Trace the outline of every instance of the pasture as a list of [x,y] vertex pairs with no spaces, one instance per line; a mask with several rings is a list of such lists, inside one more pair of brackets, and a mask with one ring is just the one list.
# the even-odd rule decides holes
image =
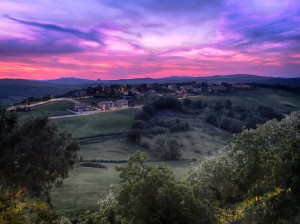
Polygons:
[[33,106],[30,111],[19,112],[19,113],[21,117],[34,116],[49,116],[47,117],[54,116],[58,116],[69,115],[74,114],[66,110],[70,110],[74,109],[74,103],[70,101],[66,100],[60,100],[62,101],[57,101],[49,102],[44,104]]
[[278,112],[288,114],[293,111],[300,110],[300,96],[296,94],[289,92],[281,90],[265,89],[257,89],[253,90],[247,90],[239,91],[232,93],[222,93],[211,95],[207,95],[191,96],[190,99],[193,100],[199,99],[209,104],[209,105],[213,105],[217,103],[223,103],[227,100],[231,100],[233,105],[243,105],[247,108],[255,108],[259,106],[266,106],[271,107]]
[[[186,160],[167,162],[161,162],[157,156],[151,153],[150,149],[128,142],[125,137],[115,137],[114,133],[124,133],[129,130],[134,119],[135,109],[127,109],[118,111],[108,112],[85,116],[68,118],[64,118],[53,120],[60,130],[66,130],[72,133],[75,138],[89,138],[96,140],[82,145],[78,156],[85,160],[97,159],[108,160],[127,160],[130,154],[138,150],[146,151],[148,155],[153,164],[163,163],[169,165],[178,179],[185,178],[191,162],[189,159],[199,159],[214,154],[219,149],[223,148],[232,138],[232,134],[210,125],[205,122],[202,114],[194,115],[185,115],[167,112],[163,113],[159,113],[158,118],[164,120],[175,119],[179,119],[190,124],[191,130],[184,132],[170,133],[169,136],[175,138],[179,141],[182,152],[182,158]],[[119,178],[115,167],[124,164],[108,163],[101,163],[107,168],[100,168],[82,167],[78,162],[61,188],[54,188],[51,194],[53,204],[59,215],[66,215],[70,216],[89,209],[96,209],[98,201],[105,196],[109,190],[111,185],[115,185],[115,192]],[[248,108],[255,108],[261,105],[273,107],[277,112],[288,113],[291,111],[300,109],[300,100],[298,95],[283,91],[266,89],[256,89],[258,90],[240,91],[234,94],[202,95],[189,97],[193,100],[200,99],[210,105],[213,105],[218,102],[224,103],[227,100],[231,100],[233,105],[243,105]],[[150,148],[153,146],[153,139],[149,137],[143,137],[142,140],[148,142]],[[104,134],[109,136],[111,133],[111,138],[101,139]]]
[[66,130],[72,133],[74,137],[78,138],[81,137],[93,136],[101,134],[107,134],[114,133],[125,132],[129,130],[132,124],[134,117],[135,109],[129,109],[109,112],[111,111],[84,116],[55,119],[54,121],[58,127],[62,130]]

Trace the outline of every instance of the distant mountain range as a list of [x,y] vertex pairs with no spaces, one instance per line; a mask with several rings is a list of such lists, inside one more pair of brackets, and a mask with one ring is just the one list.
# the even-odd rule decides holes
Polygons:
[[103,85],[119,84],[156,83],[169,83],[188,82],[192,81],[199,82],[219,83],[223,82],[234,83],[252,83],[275,84],[287,85],[296,87],[300,87],[300,78],[282,78],[266,77],[254,75],[240,74],[236,74],[234,75],[199,77],[184,77],[176,76],[161,78],[141,78],[131,79],[109,80],[95,80],[83,79],[71,77],[40,81],[36,80],[14,79],[0,79],[0,104],[9,105],[16,102],[19,102],[24,99],[32,96],[35,97],[39,97],[52,94],[55,95],[62,94],[73,90],[80,89],[90,86]]
[[259,76],[255,75],[241,74],[233,74],[235,75],[214,76],[200,77],[176,76],[161,78],[140,78],[130,79],[108,80],[94,80],[74,78],[73,77],[69,78],[63,78],[51,80],[46,80],[42,82],[45,82],[57,84],[72,85],[78,85],[107,84],[122,84],[153,83],[157,82],[158,83],[170,83],[187,82],[192,81],[201,82],[205,81],[218,83],[222,82],[235,83],[255,83],[274,84],[278,84],[294,86],[300,86],[300,78],[280,78]]

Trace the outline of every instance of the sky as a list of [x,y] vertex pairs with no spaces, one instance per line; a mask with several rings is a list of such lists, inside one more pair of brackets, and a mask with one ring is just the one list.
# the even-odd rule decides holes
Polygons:
[[300,77],[300,0],[135,0],[0,0],[0,78],[51,79],[62,77],[75,77],[89,79],[121,79],[150,77],[155,78],[173,76],[201,76],[239,74],[249,74],[278,77]]

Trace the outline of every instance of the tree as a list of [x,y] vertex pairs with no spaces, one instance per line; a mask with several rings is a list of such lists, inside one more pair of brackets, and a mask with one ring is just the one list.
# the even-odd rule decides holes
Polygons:
[[153,106],[151,105],[144,105],[142,109],[145,113],[146,112],[151,116],[153,116],[155,112],[155,110]]
[[227,109],[231,109],[232,103],[230,100],[226,100],[225,105],[226,110]]
[[68,176],[68,171],[73,167],[76,157],[76,153],[79,149],[79,145],[77,141],[72,138],[71,135],[65,132],[59,132],[55,125],[47,118],[30,118],[24,121],[20,121],[15,113],[1,110],[0,115],[0,202],[0,209],[3,215],[1,223],[14,223],[10,219],[17,220],[21,217],[26,218],[27,209],[20,209],[19,212],[14,212],[14,208],[21,203],[23,205],[27,203],[29,207],[30,203],[34,206],[39,202],[50,203],[49,191],[53,185],[59,186],[62,184],[62,180]]
[[154,143],[155,150],[160,156],[163,160],[176,160],[180,158],[182,154],[181,153],[178,141],[176,139],[165,137],[167,136],[165,136],[160,135],[155,138]]
[[150,118],[151,118],[149,113],[144,111],[139,111],[137,112],[136,112],[135,116],[135,120],[141,120],[146,122],[150,120]]
[[223,111],[224,106],[220,103],[216,103],[216,105],[214,107],[215,112],[220,113],[224,112]]
[[232,143],[228,145],[222,156],[217,156],[199,163],[190,172],[190,181],[200,195],[206,195],[213,200],[223,208],[234,207],[245,202],[262,197],[265,199],[252,204],[246,203],[245,212],[245,216],[239,218],[247,223],[278,223],[285,219],[289,220],[298,216],[300,208],[300,136],[300,112],[295,112],[279,122],[275,120],[269,121],[255,129],[245,130],[240,134],[235,137]]
[[183,104],[186,108],[187,107],[191,106],[192,102],[190,99],[186,98],[183,100]]
[[141,131],[137,129],[132,129],[134,130],[129,130],[131,131],[127,132],[126,136],[129,141],[136,143],[136,142],[140,142],[142,136],[141,135]]
[[186,184],[182,182],[176,181],[172,171],[164,165],[152,166],[146,164],[146,155],[141,152],[137,152],[130,157],[127,166],[117,167],[121,179],[119,192],[117,196],[117,202],[118,212],[122,218],[127,223],[138,223],[142,224],[155,223],[200,223],[200,220],[207,219],[207,223],[214,223],[214,219],[209,211],[209,206],[205,201],[195,197],[191,188]]
[[135,120],[133,124],[132,125],[131,129],[134,130],[132,129],[143,130],[145,127],[145,122],[141,120]]
[[193,109],[203,109],[204,106],[201,100],[199,99],[197,100],[192,102],[192,105]]
[[206,122],[215,126],[218,126],[218,121],[216,115],[212,114],[209,114],[205,119]]

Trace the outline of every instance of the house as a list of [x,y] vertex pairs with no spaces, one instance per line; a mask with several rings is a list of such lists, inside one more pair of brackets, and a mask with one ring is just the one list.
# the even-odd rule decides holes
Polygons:
[[114,103],[115,107],[120,108],[122,108],[124,106],[128,106],[128,100],[124,99],[119,99],[121,100],[116,100]]
[[213,86],[208,86],[207,88],[208,92],[220,92],[225,91],[228,89],[224,86],[219,85],[215,85]]
[[74,110],[77,111],[84,111],[88,109],[88,106],[86,104],[80,103],[76,103],[74,106]]
[[145,95],[155,95],[156,94],[156,90],[151,89],[147,91],[146,90]]
[[232,86],[236,89],[242,90],[250,89],[254,88],[250,85],[244,84],[237,84]]
[[176,90],[177,89],[177,85],[175,84],[169,84],[167,88],[171,90]]
[[114,105],[113,101],[100,101],[102,102],[98,102],[97,105],[98,108],[105,111],[107,110],[111,110],[111,109]]
[[180,89],[183,91],[187,91],[194,88],[193,87],[192,85],[186,85],[184,86],[180,86]]
[[202,93],[202,88],[192,88],[190,91],[193,93]]

